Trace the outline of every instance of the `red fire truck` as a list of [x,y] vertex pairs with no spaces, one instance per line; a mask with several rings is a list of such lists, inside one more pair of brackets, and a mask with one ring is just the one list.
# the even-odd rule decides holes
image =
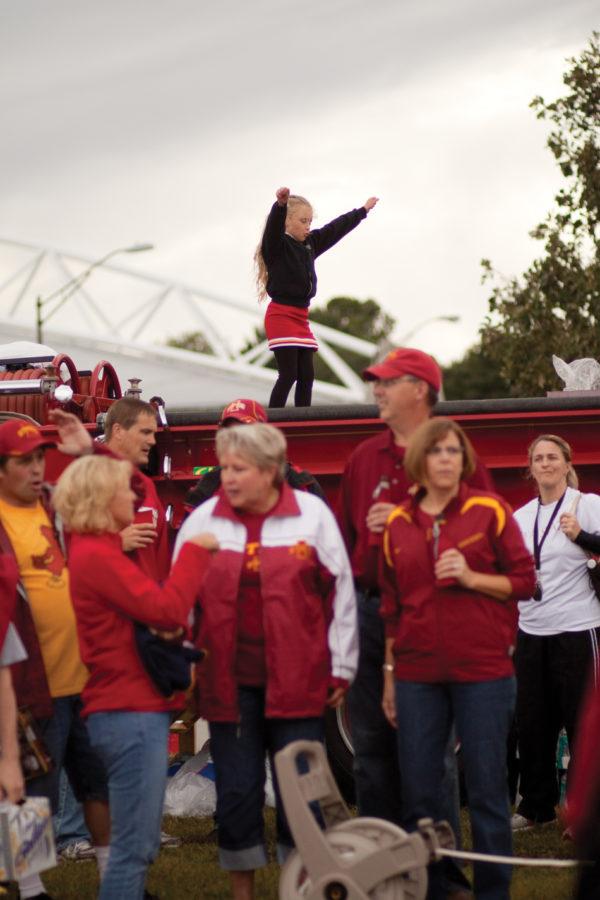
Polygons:
[[[481,460],[488,466],[498,491],[515,507],[530,499],[533,491],[525,476],[526,447],[538,433],[557,433],[570,442],[583,491],[600,492],[600,394],[595,392],[564,392],[559,396],[532,398],[441,402],[435,412],[455,418],[468,434]],[[30,419],[52,432],[46,420],[49,409],[59,406],[78,415],[94,435],[101,431],[102,415],[122,393],[119,379],[111,364],[103,360],[90,372],[79,372],[70,358],[60,355],[51,359],[13,358],[4,362],[4,371],[0,371],[0,417],[17,416]],[[334,505],[342,468],[356,445],[382,428],[375,406],[363,404],[276,410],[270,411],[270,421],[285,432],[293,464],[314,474]],[[220,408],[180,408],[173,399],[149,398],[155,403],[160,424],[151,470],[174,532],[182,521],[184,496],[197,477],[198,469],[215,465],[214,440]],[[350,790],[352,750],[349,727],[343,711],[332,715],[328,722],[328,748],[338,779]],[[66,460],[59,453],[49,452],[47,473],[50,480],[56,479]],[[140,395],[139,383],[133,378],[125,394]]]

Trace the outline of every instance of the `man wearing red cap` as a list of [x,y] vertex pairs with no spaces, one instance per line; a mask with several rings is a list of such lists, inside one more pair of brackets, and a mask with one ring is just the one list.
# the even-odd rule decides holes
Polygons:
[[[268,421],[266,412],[263,406],[256,401],[242,398],[232,401],[224,408],[218,423],[219,429],[242,424],[264,423]],[[188,491],[185,501],[185,507],[187,514],[214,495],[221,485],[221,473],[220,466],[215,466],[205,472],[198,482]],[[316,479],[308,471],[297,469],[287,461],[285,472],[286,481],[293,488],[310,492],[325,500],[323,492]]]
[[[388,427],[356,448],[350,457],[343,473],[338,512],[338,520],[350,555],[357,592],[359,620],[359,668],[348,697],[354,748],[354,768],[359,815],[380,817],[401,825],[401,784],[398,770],[395,733],[384,716],[381,707],[383,684],[382,666],[385,658],[384,629],[379,613],[378,567],[381,537],[388,517],[394,508],[406,498],[410,486],[403,467],[405,448],[414,431],[431,416],[442,386],[441,371],[434,358],[418,349],[398,348],[391,351],[382,362],[364,369],[363,378],[371,382],[380,417]],[[478,469],[469,481],[469,485],[493,491],[491,479],[482,465],[478,463]]]
[[[29,658],[11,667],[18,704],[27,707],[35,719],[44,742],[55,764],[55,769],[26,783],[29,794],[47,796],[56,807],[58,772],[64,766],[78,798],[83,802],[87,823],[96,846],[97,861],[101,871],[107,862],[110,825],[109,821],[107,780],[103,765],[91,747],[81,715],[80,693],[89,675],[80,658],[75,619],[71,601],[64,543],[50,507],[44,483],[45,449],[55,443],[42,434],[35,424],[21,419],[11,419],[0,426],[0,549],[16,561],[19,577],[13,620]],[[59,449],[74,455],[91,450],[89,437],[76,418],[59,410],[51,414],[59,431]],[[24,898],[48,898],[39,876],[31,875],[19,880],[20,896]]]

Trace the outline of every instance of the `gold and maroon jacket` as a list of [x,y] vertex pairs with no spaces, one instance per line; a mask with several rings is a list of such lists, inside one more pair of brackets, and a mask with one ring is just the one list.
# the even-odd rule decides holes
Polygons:
[[387,637],[394,637],[395,677],[400,680],[430,682],[469,682],[499,679],[513,674],[513,656],[518,616],[516,601],[529,598],[535,589],[534,565],[509,506],[497,495],[471,488],[461,482],[460,492],[447,506],[440,521],[438,554],[455,547],[464,555],[469,568],[479,573],[506,575],[510,581],[513,592],[507,601],[498,601],[485,594],[466,589],[456,582],[436,584],[434,573],[434,542],[431,528],[421,525],[417,513],[422,494],[403,502],[389,517],[385,530],[380,579],[382,594],[381,614],[385,622]]

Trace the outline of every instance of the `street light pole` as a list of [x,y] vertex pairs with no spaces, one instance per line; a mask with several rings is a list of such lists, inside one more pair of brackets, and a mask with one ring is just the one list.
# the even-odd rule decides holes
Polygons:
[[431,317],[420,322],[406,333],[398,342],[398,346],[405,346],[408,341],[419,331],[425,326],[434,322],[442,322],[457,323],[461,320],[459,315],[440,315]]
[[[83,271],[56,290],[47,297],[43,298],[39,296],[36,299],[36,340],[39,344],[43,343],[42,329],[44,324],[79,290],[95,269],[104,265],[109,259],[118,254],[141,252],[153,249],[153,245],[149,243],[143,243],[124,248],[116,248],[92,263]],[[53,301],[57,301],[55,306],[43,317],[43,308]]]

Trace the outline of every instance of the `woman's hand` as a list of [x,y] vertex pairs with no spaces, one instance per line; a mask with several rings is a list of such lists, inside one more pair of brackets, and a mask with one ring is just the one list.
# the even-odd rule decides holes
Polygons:
[[183,636],[184,632],[184,628],[180,627],[175,630],[171,631],[163,631],[149,627],[149,631],[163,640],[168,641],[173,641],[178,639]]
[[334,709],[340,707],[349,688],[349,681],[343,677],[330,676],[328,691],[326,702],[327,707]]
[[338,708],[342,703],[344,699],[347,689],[344,687],[338,687],[334,688],[328,696],[326,702],[327,707],[332,708]]
[[384,680],[382,702],[382,709],[387,720],[393,728],[397,728],[396,706],[395,699],[395,692],[394,673],[390,671],[384,671]]
[[281,187],[276,192],[277,203],[281,206],[287,205],[290,194],[290,189],[286,187]]
[[25,789],[23,776],[18,758],[12,758],[0,757],[0,800],[5,799],[14,804],[22,800],[25,795]]
[[149,523],[140,523],[136,524],[131,524],[119,532],[122,544],[122,548],[124,552],[129,552],[149,546],[156,540],[158,533],[156,529]]
[[436,580],[441,581],[448,579],[453,579],[463,586],[470,589],[474,572],[468,566],[462,553],[455,549],[448,549],[441,554],[435,564],[434,571]]
[[565,535],[572,541],[575,541],[581,531],[581,527],[575,515],[571,513],[563,513],[560,517],[560,528]]
[[218,541],[213,533],[202,533],[188,539],[188,542],[198,546],[202,547],[212,553],[217,552],[220,548]]
[[373,209],[379,200],[379,198],[377,197],[370,197],[364,204],[364,208],[367,212],[367,213],[372,209]]

